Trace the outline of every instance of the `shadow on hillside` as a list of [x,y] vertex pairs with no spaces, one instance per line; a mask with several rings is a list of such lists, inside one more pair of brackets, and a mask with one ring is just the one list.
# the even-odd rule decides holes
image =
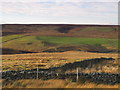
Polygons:
[[[63,73],[69,70],[73,70],[80,67],[80,68],[84,69],[83,70],[87,68],[91,68],[92,66],[102,64],[100,65],[107,63],[108,61],[112,61],[116,59],[112,58],[106,58],[103,57],[99,58],[89,59],[85,60],[72,63],[67,63],[63,65],[58,67],[54,67],[46,69],[39,69],[39,71],[44,71],[48,73],[54,71],[52,72]],[[32,69],[30,70],[25,70],[28,71],[35,71],[38,69]]]
[[44,50],[43,52],[51,52],[49,53],[59,52],[72,51],[84,51],[98,53],[107,53],[114,52],[116,51],[109,50],[106,48],[100,45],[82,45],[78,46],[64,46],[58,47],[51,49]]
[[2,36],[12,35],[19,34],[27,34],[24,32],[2,32]]
[[18,54],[31,53],[36,53],[38,52],[33,52],[20,50],[9,49],[7,48],[3,48],[1,49],[0,47],[0,51],[2,51],[2,53],[0,53],[1,54]]
[[48,71],[55,71],[62,72],[62,73],[68,70],[72,70],[78,68],[79,67],[83,69],[87,68],[91,68],[92,66],[100,64],[107,63],[107,61],[111,61],[115,59],[111,58],[104,58],[103,57],[99,58],[89,59],[82,61],[80,61],[72,63],[67,63],[59,67],[57,67],[49,68]]
[[65,27],[61,27],[57,30],[61,33],[68,33],[70,30],[75,28],[75,26],[63,26]]

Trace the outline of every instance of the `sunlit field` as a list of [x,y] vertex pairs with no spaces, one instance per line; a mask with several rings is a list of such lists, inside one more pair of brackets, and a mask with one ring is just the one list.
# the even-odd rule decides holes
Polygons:
[[[2,65],[4,71],[5,70],[16,70],[33,69],[39,66],[39,68],[47,68],[60,66],[66,63],[72,63],[78,61],[87,60],[85,59],[101,58],[101,57],[112,58],[116,59],[116,60],[113,64],[115,63],[118,64],[118,54],[106,53],[95,53],[85,52],[71,51],[67,51],[69,52],[53,53],[39,53],[23,54],[7,55],[2,55],[2,58],[3,62],[2,60],[3,67]],[[111,72],[115,72],[117,72],[113,70],[111,71],[111,68],[110,71]]]

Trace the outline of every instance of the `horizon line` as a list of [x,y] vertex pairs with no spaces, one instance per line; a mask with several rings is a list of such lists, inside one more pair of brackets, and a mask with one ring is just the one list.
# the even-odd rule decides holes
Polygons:
[[67,24],[78,25],[120,25],[118,24],[108,24],[96,23],[0,23],[0,24],[4,25],[2,24],[61,24],[59,25],[65,24],[63,25]]

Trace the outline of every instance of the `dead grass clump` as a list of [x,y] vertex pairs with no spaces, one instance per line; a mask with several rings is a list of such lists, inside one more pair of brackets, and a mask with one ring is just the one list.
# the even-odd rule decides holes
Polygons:
[[4,88],[118,88],[119,85],[110,85],[98,84],[87,82],[83,83],[79,83],[78,81],[78,83],[67,81],[69,80],[61,80],[57,79],[45,80],[46,81],[42,80],[36,80],[30,79],[28,80],[17,80],[3,87]]

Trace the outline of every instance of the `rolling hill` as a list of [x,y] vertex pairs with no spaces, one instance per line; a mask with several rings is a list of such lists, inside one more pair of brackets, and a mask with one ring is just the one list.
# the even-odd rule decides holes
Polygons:
[[116,25],[80,25],[64,24],[3,24],[2,27],[2,34],[3,36],[8,35],[19,34],[30,35],[51,36],[65,36],[80,37],[89,37],[87,38],[91,37],[96,38],[96,37],[101,38],[118,38],[118,26]]
[[104,53],[113,52],[117,52],[118,50],[118,27],[114,25],[113,26],[107,25],[67,25],[52,24],[54,25],[49,24],[49,25],[42,24],[36,25],[38,24],[33,25],[35,24],[4,24],[3,27],[3,31],[2,29],[3,36],[1,37],[2,41],[3,48],[2,46],[3,54],[9,54],[22,53],[41,52],[55,52],[74,51],[80,51],[95,52]]

